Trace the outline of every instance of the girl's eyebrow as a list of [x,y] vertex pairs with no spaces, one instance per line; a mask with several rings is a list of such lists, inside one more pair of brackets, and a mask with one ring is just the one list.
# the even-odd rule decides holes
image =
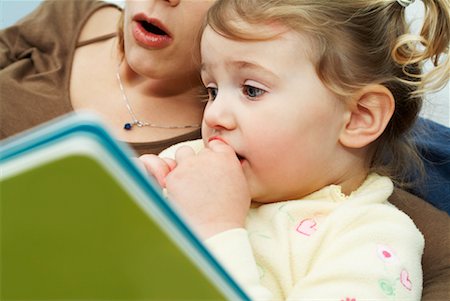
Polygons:
[[[256,71],[261,75],[271,80],[277,80],[281,78],[278,75],[267,68],[257,63],[248,61],[232,61],[230,62],[225,62],[226,68],[226,69],[237,70],[247,70]],[[201,72],[208,72],[208,70],[214,69],[216,63],[210,64],[201,63]]]
[[233,61],[226,65],[227,69],[244,70],[248,70],[253,71],[258,73],[258,75],[263,77],[273,82],[274,82],[280,79],[280,76],[279,76],[275,73],[266,67],[262,66],[262,65],[255,62],[245,61]]

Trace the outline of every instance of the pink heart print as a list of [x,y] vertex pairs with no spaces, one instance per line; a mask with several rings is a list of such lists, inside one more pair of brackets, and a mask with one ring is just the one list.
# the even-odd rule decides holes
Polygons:
[[305,219],[303,220],[302,220],[298,226],[297,225],[296,231],[306,236],[310,236],[316,232],[317,231],[316,226],[317,224],[315,220],[313,219]]
[[412,288],[412,284],[409,277],[409,273],[405,270],[402,270],[400,276],[400,281],[405,288],[409,290],[413,289]]
[[378,245],[377,248],[377,253],[379,258],[384,262],[388,264],[394,264],[398,263],[398,259],[396,255],[395,254],[394,250],[393,250],[389,247],[385,245]]

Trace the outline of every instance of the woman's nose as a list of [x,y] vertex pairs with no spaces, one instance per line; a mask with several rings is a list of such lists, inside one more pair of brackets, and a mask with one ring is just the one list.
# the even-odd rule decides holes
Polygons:
[[236,127],[236,119],[233,110],[231,101],[226,101],[223,96],[219,93],[214,101],[208,103],[205,109],[204,114],[204,121],[207,126],[211,128],[217,129],[221,129],[230,130]]
[[180,2],[182,0],[166,0],[164,1],[168,2],[169,5],[175,7],[173,6],[177,6]]

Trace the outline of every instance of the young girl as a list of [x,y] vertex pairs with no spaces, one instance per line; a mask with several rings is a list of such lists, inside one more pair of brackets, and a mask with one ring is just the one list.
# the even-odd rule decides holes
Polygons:
[[[203,143],[193,142],[162,153],[160,157],[142,156],[145,166],[167,190],[168,195],[222,263],[255,300],[420,300],[422,288],[421,258],[424,241],[411,219],[386,201],[393,189],[393,182],[385,175],[393,175],[416,159],[404,136],[420,110],[422,92],[442,86],[448,79],[450,60],[440,56],[449,50],[450,9],[445,1],[424,1],[428,13],[420,37],[408,34],[404,19],[404,9],[411,1],[385,1],[219,0],[209,11],[201,42],[202,79],[209,96],[202,124]],[[430,58],[437,67],[428,74],[422,74],[420,66]],[[175,159],[164,159],[171,151]]]

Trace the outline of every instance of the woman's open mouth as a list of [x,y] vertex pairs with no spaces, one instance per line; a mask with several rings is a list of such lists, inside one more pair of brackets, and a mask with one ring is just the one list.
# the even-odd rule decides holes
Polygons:
[[162,29],[156,25],[148,22],[146,21],[139,21],[138,23],[141,25],[144,30],[150,33],[157,35],[164,36],[168,36],[168,34]]
[[133,35],[137,42],[143,46],[147,48],[163,48],[168,46],[173,40],[170,33],[168,31],[160,21],[156,19],[150,19],[142,14],[138,14],[133,20],[135,21],[133,29]]

